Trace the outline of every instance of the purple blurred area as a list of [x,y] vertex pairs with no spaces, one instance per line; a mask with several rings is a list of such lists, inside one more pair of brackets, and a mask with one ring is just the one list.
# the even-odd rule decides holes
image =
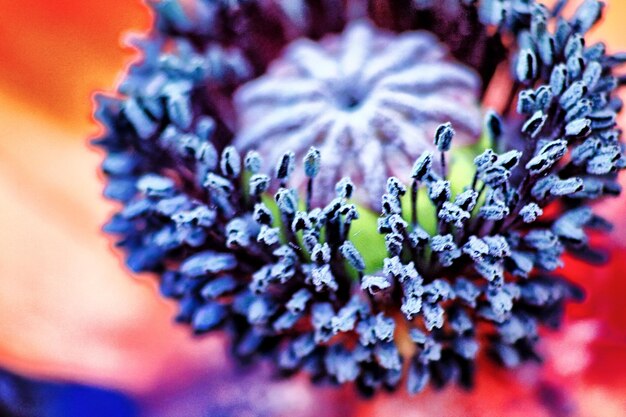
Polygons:
[[351,407],[349,397],[354,391],[338,390],[328,387],[311,387],[309,383],[301,378],[284,380],[277,380],[266,366],[251,368],[242,368],[231,364],[219,369],[214,369],[173,390],[157,391],[140,402],[145,417],[206,417],[210,416],[231,417],[286,417],[347,416],[351,415]]

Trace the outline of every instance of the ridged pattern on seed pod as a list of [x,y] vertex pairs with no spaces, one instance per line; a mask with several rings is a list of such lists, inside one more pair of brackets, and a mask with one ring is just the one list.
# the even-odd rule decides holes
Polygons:
[[[344,176],[350,176],[360,192],[356,200],[378,209],[388,175],[408,179],[413,162],[425,149],[433,149],[432,139],[436,129],[443,122],[452,121],[456,130],[455,144],[468,144],[480,136],[481,120],[478,98],[480,81],[471,69],[450,61],[445,49],[432,34],[421,32],[392,33],[378,29],[365,20],[353,23],[340,35],[330,35],[317,42],[306,39],[298,40],[287,46],[284,54],[271,65],[265,75],[242,86],[236,93],[235,100],[240,125],[234,143],[240,150],[254,149],[264,155],[269,162],[275,162],[285,149],[291,149],[299,160],[312,145],[321,151],[322,161],[315,202],[328,203],[334,196],[332,185]],[[293,179],[293,184],[303,184],[306,178],[301,175]]]

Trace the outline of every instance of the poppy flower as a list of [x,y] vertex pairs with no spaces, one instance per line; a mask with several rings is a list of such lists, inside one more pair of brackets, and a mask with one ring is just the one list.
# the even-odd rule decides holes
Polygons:
[[[350,390],[337,393],[344,396],[331,398],[327,390],[302,389],[302,380],[288,380],[286,384],[268,384],[273,395],[261,398],[259,389],[220,392],[224,388],[268,383],[266,373],[245,377],[228,364],[214,365],[224,359],[214,336],[205,343],[186,341],[182,329],[174,332],[166,321],[171,307],[152,298],[152,291],[125,276],[106,249],[106,243],[96,235],[96,227],[111,207],[96,198],[99,186],[92,173],[97,158],[84,151],[83,139],[89,132],[86,103],[89,91],[110,83],[119,67],[118,31],[144,21],[147,12],[127,2],[8,2],[0,0],[6,21],[2,28],[0,79],[2,92],[1,177],[4,196],[0,219],[5,235],[1,268],[10,279],[3,280],[0,307],[8,319],[1,328],[0,360],[4,366],[27,374],[105,384],[143,393],[154,392],[155,380],[160,388],[151,401],[156,415],[180,415],[167,404],[172,394],[166,386],[177,386],[185,415],[190,415],[192,405],[211,407],[224,412],[261,404],[270,415],[279,415],[287,407],[289,415],[301,415],[314,402],[316,411],[322,403],[340,415],[378,415],[393,412],[414,415],[513,415],[517,414],[550,415],[620,416],[626,409],[621,373],[624,341],[620,275],[623,246],[623,225],[619,221],[624,199],[608,200],[594,207],[618,224],[611,235],[595,236],[595,244],[610,248],[610,263],[602,267],[567,258],[562,274],[585,288],[585,303],[568,305],[565,324],[559,332],[545,333],[538,347],[545,359],[543,366],[523,365],[515,371],[497,370],[482,360],[474,389],[470,393],[450,389],[440,392],[429,391],[410,398],[399,393],[364,402],[355,399]],[[609,3],[602,24],[586,36],[587,42],[607,41],[609,52],[621,48],[621,2]],[[189,389],[191,364],[207,369],[209,387]],[[483,104],[500,108],[507,98],[492,87],[482,99]],[[282,388],[304,400],[280,402]],[[506,65],[493,76],[508,78]],[[481,58],[465,44],[465,54]],[[90,30],[97,19],[99,30]],[[243,399],[248,391],[254,398]],[[447,37],[457,34],[450,28]],[[138,281],[146,284],[149,276]]]
[[[306,371],[316,382],[353,383],[363,395],[396,389],[402,382],[410,394],[452,383],[473,387],[478,359],[485,356],[508,368],[541,358],[538,346],[543,327],[558,327],[568,301],[583,299],[583,289],[559,272],[565,254],[598,263],[603,255],[590,245],[589,230],[606,231],[609,223],[591,209],[591,202],[621,192],[617,174],[626,164],[616,120],[623,103],[614,93],[623,81],[618,69],[626,55],[607,53],[604,43],[586,44],[585,35],[600,19],[605,5],[598,0],[585,0],[570,14],[564,13],[564,0],[550,7],[531,1],[366,2],[194,1],[154,1],[155,25],[147,35],[133,41],[143,56],[129,68],[115,95],[99,95],[96,116],[106,131],[95,143],[108,152],[101,168],[108,178],[105,195],[124,204],[104,230],[118,236],[130,270],[157,274],[163,296],[179,300],[178,322],[189,324],[196,334],[224,328],[231,334],[234,355],[245,361],[266,355],[284,376]],[[482,102],[494,89],[507,98],[499,108],[490,109]]]

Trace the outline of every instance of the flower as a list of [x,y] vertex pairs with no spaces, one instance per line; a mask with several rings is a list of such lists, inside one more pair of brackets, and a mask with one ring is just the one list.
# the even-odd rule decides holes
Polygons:
[[[622,81],[614,68],[626,60],[622,54],[607,55],[603,44],[585,45],[584,34],[601,18],[602,2],[585,0],[569,20],[561,15],[562,1],[551,10],[534,2],[502,1],[415,3],[405,15],[417,18],[408,24],[393,2],[378,2],[368,9],[358,0],[336,8],[300,1],[279,18],[272,11],[284,2],[186,3],[165,0],[156,4],[158,26],[140,45],[145,57],[131,68],[116,97],[101,97],[97,116],[108,129],[97,143],[109,152],[102,166],[109,179],[105,194],[124,203],[105,230],[120,236],[119,244],[127,253],[127,264],[132,270],[157,273],[163,295],[180,300],[178,321],[190,324],[197,334],[220,328],[231,332],[236,356],[248,358],[267,353],[286,376],[304,369],[317,381],[353,382],[364,395],[396,387],[404,380],[410,393],[452,382],[471,387],[477,356],[486,354],[508,368],[538,357],[539,326],[558,327],[566,302],[582,298],[582,289],[557,274],[565,252],[597,262],[601,255],[589,247],[587,229],[606,229],[608,223],[593,212],[588,203],[607,195],[620,194],[615,174],[626,165],[614,118],[622,103],[613,94]],[[315,86],[328,110],[332,126],[342,126],[332,115],[347,113],[351,123],[368,123],[370,117],[346,108],[345,97],[366,91],[356,83],[319,82],[319,72],[306,78],[300,67],[317,64],[298,56],[304,49],[323,56],[339,48],[341,37],[368,35],[394,53],[405,39],[414,39],[422,17],[433,15],[431,22],[451,18],[447,26],[470,27],[479,44],[468,49],[486,54],[479,64],[459,50],[459,35],[451,33],[450,50],[488,85],[499,61],[513,66],[507,93],[518,102],[484,114],[484,146],[460,177],[452,174],[451,144],[470,129],[455,114],[434,129],[432,144],[419,143],[420,152],[408,173],[388,177],[388,171],[367,172],[373,180],[343,178],[330,185],[321,179],[330,174],[323,161],[330,133],[308,141],[294,136],[277,141],[272,130],[258,128],[267,121],[248,114],[259,109],[252,99],[285,72],[295,71],[304,81],[276,89],[264,118],[283,117],[275,102]],[[369,202],[379,197],[380,217],[374,222],[365,222],[366,210],[351,201],[361,189]],[[384,245],[360,241],[351,231],[359,222],[383,235]],[[448,89],[472,71],[463,69],[432,96],[449,100]],[[347,42],[342,56],[359,55],[363,43]],[[363,147],[382,146],[383,140],[378,133],[362,140]],[[365,73],[377,63],[375,54],[360,65]],[[432,62],[442,74],[452,67],[446,60]],[[284,59],[278,56],[296,34],[310,39],[291,42]],[[371,262],[371,251],[385,256],[380,268]],[[272,174],[263,169],[263,160],[276,157]],[[406,70],[415,69],[424,57],[415,53]],[[370,96],[357,96],[363,105],[376,107]],[[320,205],[313,197],[317,189],[329,200]],[[309,97],[300,104],[311,112],[316,102]],[[453,88],[456,92],[474,90],[469,82]],[[393,28],[398,34],[385,34],[373,24]],[[374,23],[359,23],[365,10]],[[344,168],[337,165],[330,178],[338,178]],[[377,187],[386,184],[381,196],[370,195]],[[336,68],[331,63],[313,68],[318,71]],[[347,25],[344,35],[326,35]],[[340,154],[345,165],[351,162],[348,154]],[[376,88],[395,76],[393,70]],[[294,19],[312,14],[320,19]],[[401,94],[394,92],[389,109]],[[426,217],[434,211],[432,228]],[[374,160],[390,167],[391,160]],[[238,129],[237,112],[244,120]],[[233,96],[243,97],[233,106]]]

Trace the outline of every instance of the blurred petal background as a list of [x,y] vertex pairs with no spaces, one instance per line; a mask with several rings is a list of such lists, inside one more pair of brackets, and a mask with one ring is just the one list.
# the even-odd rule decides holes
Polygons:
[[[113,87],[123,67],[134,56],[120,44],[120,39],[128,30],[143,31],[151,24],[148,9],[138,0],[19,0],[0,0],[0,235],[0,367],[6,370],[0,374],[0,412],[14,404],[10,416],[153,416],[157,417],[358,415],[363,416],[626,416],[626,279],[626,226],[624,197],[604,204],[600,209],[617,224],[614,234],[597,242],[613,254],[610,264],[596,269],[570,259],[566,273],[589,290],[586,302],[569,308],[567,325],[544,342],[545,367],[529,366],[513,371],[499,370],[483,364],[473,393],[451,389],[410,398],[402,394],[384,395],[372,401],[358,400],[350,389],[313,388],[305,379],[267,384],[273,377],[267,369],[242,370],[229,362],[225,344],[218,335],[195,340],[186,329],[172,325],[174,306],[159,297],[152,278],[129,276],[99,229],[114,207],[101,197],[102,185],[96,170],[101,156],[87,146],[87,139],[96,135],[99,129],[92,119],[92,92]],[[610,51],[626,50],[626,1],[611,0],[603,23],[591,36],[608,43]]]

